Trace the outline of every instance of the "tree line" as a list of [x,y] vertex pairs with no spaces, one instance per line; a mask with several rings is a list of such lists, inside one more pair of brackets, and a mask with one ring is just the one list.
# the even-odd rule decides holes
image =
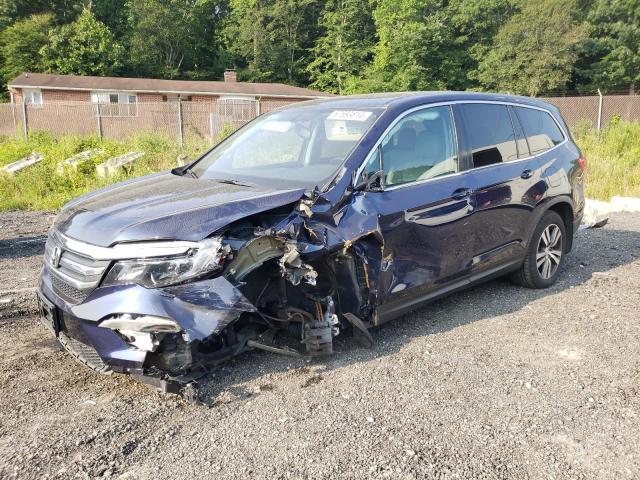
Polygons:
[[0,0],[0,80],[3,85],[23,72],[208,80],[219,79],[226,68],[236,68],[239,80],[288,83],[343,94],[363,92],[418,90],[491,90],[535,96],[551,92],[634,91],[640,83],[640,0]]

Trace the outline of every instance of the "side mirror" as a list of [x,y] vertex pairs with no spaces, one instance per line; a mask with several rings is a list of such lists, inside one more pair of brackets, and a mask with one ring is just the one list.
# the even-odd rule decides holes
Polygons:
[[383,190],[383,185],[384,173],[381,169],[377,171],[369,174],[363,172],[359,179],[354,185],[354,190],[359,191],[368,191],[377,192]]
[[[377,171],[370,173],[363,171],[360,179],[355,179],[354,184],[354,190],[378,192],[384,190],[384,172],[383,151],[382,144],[377,145],[377,157],[379,169]],[[368,163],[372,165],[373,161]]]

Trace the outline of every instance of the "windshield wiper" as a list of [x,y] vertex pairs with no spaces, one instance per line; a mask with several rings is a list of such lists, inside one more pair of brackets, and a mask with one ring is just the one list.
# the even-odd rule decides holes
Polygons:
[[219,183],[231,184],[233,185],[251,187],[255,187],[255,184],[251,184],[237,180],[233,179],[211,179]]

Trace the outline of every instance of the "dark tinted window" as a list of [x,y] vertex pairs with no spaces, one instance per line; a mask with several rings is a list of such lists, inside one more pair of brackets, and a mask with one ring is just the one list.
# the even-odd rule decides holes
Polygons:
[[492,104],[463,104],[461,108],[467,130],[468,139],[473,156],[474,167],[479,167],[518,159],[518,154],[512,125],[507,106]]
[[509,107],[509,112],[511,117],[512,125],[514,129],[516,140],[518,155],[518,159],[529,157],[530,155],[528,145],[526,140],[525,135],[517,116],[512,108],[513,107]]
[[565,138],[558,126],[549,113],[539,110],[521,107],[515,107],[525,132],[531,153],[533,155],[539,154],[562,142]]

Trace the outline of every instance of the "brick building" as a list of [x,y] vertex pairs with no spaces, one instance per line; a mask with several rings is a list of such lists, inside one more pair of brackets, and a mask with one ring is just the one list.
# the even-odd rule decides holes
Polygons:
[[40,130],[63,133],[89,134],[97,132],[100,136],[123,137],[133,132],[146,131],[163,133],[181,138],[191,135],[214,138],[219,131],[226,126],[237,128],[258,115],[287,104],[330,96],[322,92],[278,83],[250,83],[237,81],[235,71],[225,71],[224,81],[193,81],[138,78],[102,77],[24,73],[8,83],[11,99],[11,112],[6,112],[4,130],[27,131]]
[[90,102],[96,104],[126,105],[135,103],[176,101],[213,102],[230,99],[249,100],[299,101],[329,96],[327,94],[314,90],[276,83],[257,83],[237,82],[235,71],[227,70],[224,75],[224,81],[202,81],[166,80],[143,78],[102,77],[24,73],[8,83],[12,103],[21,104],[24,100],[27,104],[36,106],[54,102]]

